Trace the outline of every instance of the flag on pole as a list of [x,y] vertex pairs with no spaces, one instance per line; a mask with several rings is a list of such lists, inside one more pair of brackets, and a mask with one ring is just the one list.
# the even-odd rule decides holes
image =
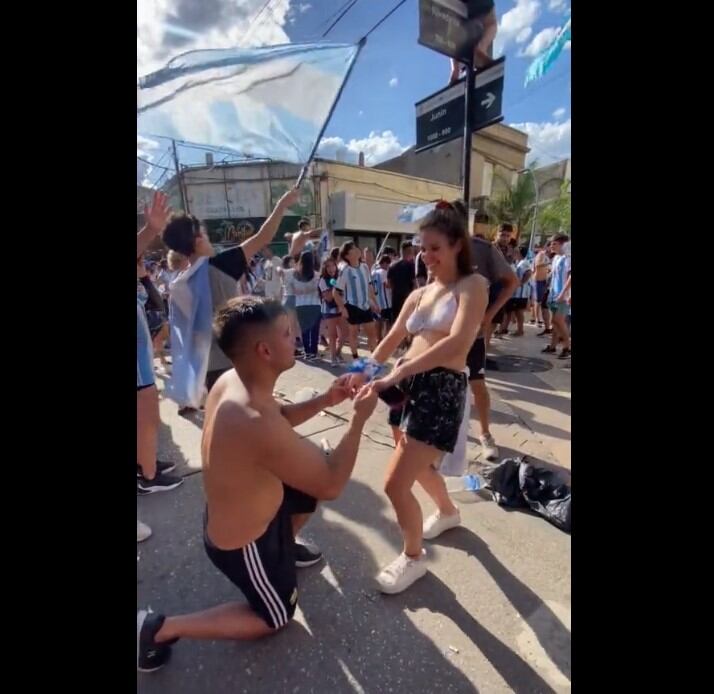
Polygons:
[[239,48],[192,51],[175,57],[163,68],[139,79],[137,101],[137,130],[141,135],[163,137],[234,150],[241,155],[303,164],[309,160],[360,49],[360,44],[306,43],[250,48]]
[[569,17],[554,39],[541,53],[536,56],[527,69],[526,73],[524,86],[527,86],[530,82],[540,78],[551,68],[561,53],[566,43],[571,40],[571,20]]

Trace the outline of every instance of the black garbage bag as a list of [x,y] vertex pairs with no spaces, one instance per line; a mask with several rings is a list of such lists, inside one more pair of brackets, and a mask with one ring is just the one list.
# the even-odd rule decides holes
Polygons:
[[484,472],[484,476],[487,481],[486,487],[491,490],[498,505],[513,507],[528,507],[565,532],[571,532],[571,490],[562,477],[557,472],[544,467],[529,464],[525,458],[506,459],[489,470]]

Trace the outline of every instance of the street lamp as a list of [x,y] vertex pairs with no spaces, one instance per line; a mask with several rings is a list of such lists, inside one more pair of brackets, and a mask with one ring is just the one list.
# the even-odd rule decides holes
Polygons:
[[520,174],[530,173],[532,178],[535,194],[535,205],[531,233],[529,243],[529,257],[533,250],[539,201],[539,192],[534,170],[530,168],[526,168],[515,171],[517,174],[522,175]]

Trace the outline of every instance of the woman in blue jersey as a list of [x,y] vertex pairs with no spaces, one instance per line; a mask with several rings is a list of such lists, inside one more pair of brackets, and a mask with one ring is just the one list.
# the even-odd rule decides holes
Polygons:
[[341,247],[340,258],[345,264],[340,273],[336,287],[335,298],[343,316],[347,319],[349,340],[353,358],[358,358],[358,334],[360,326],[364,328],[367,338],[369,351],[373,351],[377,344],[377,332],[373,314],[379,311],[371,281],[369,270],[365,264],[360,262],[361,256],[361,250],[352,242],[347,242]]
[[393,319],[392,314],[392,294],[387,277],[389,268],[391,264],[391,260],[389,256],[383,255],[378,262],[372,272],[372,280],[380,312],[380,320],[378,326],[378,338],[380,341],[389,330]]
[[338,331],[342,317],[334,296],[338,276],[337,263],[328,255],[322,265],[320,279],[318,286],[322,302],[321,309],[322,324],[325,325],[328,344],[330,352],[332,365],[342,364],[341,351],[341,344],[338,348]]

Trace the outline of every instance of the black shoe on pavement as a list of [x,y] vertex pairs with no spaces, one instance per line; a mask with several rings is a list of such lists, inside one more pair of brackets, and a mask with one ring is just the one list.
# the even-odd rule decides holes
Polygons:
[[157,472],[154,478],[150,480],[143,477],[143,475],[137,477],[137,495],[146,495],[157,492],[170,491],[181,485],[184,481],[182,477],[169,475]]
[[544,329],[543,331],[537,334],[537,336],[544,336],[552,334],[552,329]]
[[137,669],[141,672],[154,672],[167,663],[171,655],[171,644],[175,643],[177,639],[163,643],[158,643],[154,640],[156,635],[163,625],[165,619],[163,615],[149,612],[145,610],[140,610],[137,615]]
[[322,560],[323,556],[321,552],[316,547],[312,548],[308,548],[306,545],[295,542],[295,563],[296,567],[301,568],[312,566]]
[[566,359],[571,357],[571,350],[566,348],[563,348],[557,358],[560,359]]
[[[176,464],[170,461],[166,461],[156,460],[156,469],[157,473],[168,473],[172,471],[176,468]],[[137,463],[137,478],[141,477],[141,468]]]
[[548,345],[543,349],[542,348],[541,353],[554,353],[556,352],[556,348],[550,345]]

